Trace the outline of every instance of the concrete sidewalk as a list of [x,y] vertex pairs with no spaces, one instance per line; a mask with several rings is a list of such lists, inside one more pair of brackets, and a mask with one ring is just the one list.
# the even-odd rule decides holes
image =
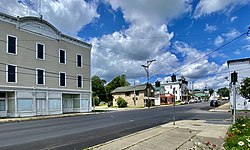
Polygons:
[[[233,123],[229,120],[184,120],[180,121],[178,120],[174,126],[172,122],[170,123],[155,127],[145,130],[126,136],[92,147],[93,149],[100,150],[142,150],[140,149],[147,150],[173,150],[177,149],[181,150],[198,149],[209,149],[213,147],[217,149],[223,149],[222,145],[223,147],[224,138],[229,127]],[[229,102],[217,108],[209,111],[229,111]]]
[[142,150],[140,149],[147,150],[153,150],[151,149],[160,150],[173,150],[177,149],[184,150],[188,150],[193,148],[198,149],[209,149],[208,146],[213,147],[213,146],[220,149],[222,148],[223,140],[229,127],[231,122],[224,121],[204,120],[186,120],[182,121],[177,121],[176,124],[170,123],[156,127],[145,130],[123,137],[101,144],[94,146],[93,149],[104,150]]

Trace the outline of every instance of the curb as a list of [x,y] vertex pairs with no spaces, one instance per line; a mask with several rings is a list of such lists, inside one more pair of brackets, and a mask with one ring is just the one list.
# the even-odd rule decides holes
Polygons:
[[0,119],[0,123],[18,122],[26,121],[37,120],[49,119],[56,118],[62,118],[67,117],[78,116],[82,116],[86,115],[97,114],[94,112],[91,112],[87,113],[78,113],[66,114],[54,115],[38,116],[28,117],[20,118],[22,117],[18,118],[8,118]]

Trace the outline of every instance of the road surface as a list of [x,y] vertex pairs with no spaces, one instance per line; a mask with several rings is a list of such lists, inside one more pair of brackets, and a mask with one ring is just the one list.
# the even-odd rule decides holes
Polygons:
[[[81,149],[105,142],[139,131],[152,127],[173,121],[173,109],[172,105],[167,107],[163,107],[126,111],[116,111],[104,113],[86,115],[82,116],[59,118],[18,122],[0,124],[0,149],[16,150],[21,149],[66,149]],[[207,102],[176,106],[176,120],[196,119],[209,120],[221,120],[230,118],[231,114],[227,112],[209,112],[210,107],[208,102]]]

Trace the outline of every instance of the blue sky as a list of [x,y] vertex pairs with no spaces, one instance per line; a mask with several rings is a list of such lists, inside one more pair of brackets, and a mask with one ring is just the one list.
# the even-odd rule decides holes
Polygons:
[[[228,85],[228,81],[224,77],[229,75],[226,62],[228,60],[250,57],[250,38],[246,35],[222,48],[219,47],[234,39],[243,33],[247,32],[250,25],[250,0],[143,0],[41,0],[42,5],[41,12],[45,19],[47,20],[64,33],[84,40],[92,44],[92,75],[97,75],[108,81],[118,75],[125,74],[131,83],[135,80],[137,84],[146,82],[146,74],[141,65],[145,65],[147,60],[155,59],[150,68],[150,82],[154,82],[158,80],[165,82],[170,79],[170,75],[174,73],[178,76],[184,75],[188,81],[194,82],[194,88],[220,88]],[[26,15],[38,16],[38,0],[2,0],[1,3],[0,11],[15,16],[28,16]]]

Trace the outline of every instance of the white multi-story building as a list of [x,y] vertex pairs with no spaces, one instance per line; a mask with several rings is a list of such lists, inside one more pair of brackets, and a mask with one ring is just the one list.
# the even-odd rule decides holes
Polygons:
[[[238,73],[238,77],[237,81],[236,86],[237,87],[239,87],[242,80],[247,77],[250,77],[250,71],[249,73],[250,65],[250,58],[243,58],[245,59],[241,59],[231,60],[227,61],[229,72],[230,70],[229,76],[230,82],[231,80],[231,73],[235,72],[234,71]],[[250,101],[248,100],[247,100],[240,95],[238,90],[236,90],[236,110],[250,110]],[[231,87],[230,90],[231,88],[230,97],[230,101],[232,107],[233,105],[233,92]],[[235,88],[237,89],[239,88]]]
[[86,112],[91,110],[91,95],[90,66],[91,46],[92,45],[61,33],[51,24],[42,18],[32,17],[14,17],[6,14],[0,13],[0,97],[0,117],[4,117],[8,116],[13,117],[32,116],[41,115],[60,114],[68,112]]
[[[188,83],[189,82],[185,81],[185,78],[184,77],[180,77],[182,78],[175,82],[166,81],[168,82],[164,83],[161,83],[162,87],[163,85],[165,89],[165,93],[168,94],[174,94],[175,96],[175,100],[177,101],[181,101],[188,100],[189,98],[187,85]],[[175,94],[174,92],[175,90]]]

